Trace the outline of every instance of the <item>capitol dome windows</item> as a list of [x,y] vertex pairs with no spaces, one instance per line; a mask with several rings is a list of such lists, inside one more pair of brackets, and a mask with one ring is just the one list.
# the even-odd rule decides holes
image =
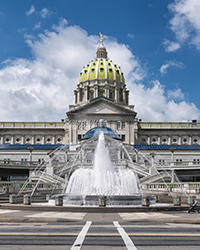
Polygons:
[[97,64],[94,62],[93,65],[94,66]]
[[102,73],[104,70],[104,68],[101,67],[100,70]]
[[93,68],[90,70],[93,72],[96,70]]
[[156,141],[155,137],[154,139],[153,137],[152,142],[155,143]]
[[113,72],[112,68],[109,68],[109,72],[112,73]]
[[47,141],[48,143],[52,141],[51,140],[50,138],[47,138]]
[[17,137],[16,142],[20,142],[20,138],[18,138]]
[[6,141],[7,143],[10,142],[10,138],[6,138]]
[[103,65],[104,65],[102,61],[100,64]]

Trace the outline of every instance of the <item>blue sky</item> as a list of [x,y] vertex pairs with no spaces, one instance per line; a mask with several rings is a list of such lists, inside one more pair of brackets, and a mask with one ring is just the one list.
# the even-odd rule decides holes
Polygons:
[[76,87],[79,73],[84,65],[94,58],[96,50],[99,44],[99,31],[104,35],[104,44],[107,49],[109,58],[113,59],[124,71],[127,86],[130,91],[130,104],[134,104],[139,118],[145,121],[183,121],[195,119],[200,120],[200,101],[199,97],[200,87],[200,72],[199,68],[200,62],[200,0],[112,0],[106,1],[56,0],[25,0],[0,0],[0,83],[1,88],[0,97],[0,115],[2,121],[24,121],[28,120],[39,121],[45,120],[50,121],[59,120],[64,118],[69,105],[74,103],[73,91]]

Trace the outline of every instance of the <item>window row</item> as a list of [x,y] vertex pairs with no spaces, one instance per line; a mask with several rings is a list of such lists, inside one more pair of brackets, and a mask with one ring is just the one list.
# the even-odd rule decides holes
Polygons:
[[[22,138],[20,137],[16,137],[18,138],[13,139],[13,143],[15,144],[20,143],[22,142]],[[32,141],[32,137],[26,137],[24,141],[24,143],[31,143]],[[53,138],[51,137],[47,137],[45,141],[45,143],[51,143],[53,142]],[[37,143],[42,143],[42,138],[40,137],[36,137],[38,138],[34,139],[34,142]],[[11,137],[7,137],[4,139],[4,143],[11,143],[11,139],[12,141]],[[55,142],[59,143],[63,140],[59,137],[57,138],[56,138]]]
[[[169,139],[168,141],[168,138],[164,138],[160,139],[156,137],[151,137],[151,138],[149,141],[147,137],[143,137],[141,140],[142,143],[147,143],[149,142],[155,144],[153,143],[158,143],[158,142],[166,144],[164,143],[168,143]],[[181,143],[185,143],[185,144],[189,143],[189,138],[182,138],[181,141]],[[175,144],[179,143],[179,139],[177,138],[173,138],[171,142],[173,143],[171,144]],[[198,138],[192,138],[191,142],[194,144],[199,142]]]

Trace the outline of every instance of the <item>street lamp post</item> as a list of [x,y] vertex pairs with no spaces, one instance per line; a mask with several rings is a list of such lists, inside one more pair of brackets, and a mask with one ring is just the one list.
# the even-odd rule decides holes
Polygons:
[[137,149],[136,147],[135,151],[136,155],[136,163],[138,163],[138,154],[140,150],[141,149]]
[[170,147],[171,155],[172,153],[171,158],[172,163],[174,163],[174,153],[176,149],[177,148],[172,147],[171,149]]
[[33,147],[29,147],[28,149],[30,153],[30,164],[32,161],[32,153],[34,149]]
[[156,153],[152,151],[150,154],[150,155],[152,159],[152,166],[154,166],[154,158],[156,154]]

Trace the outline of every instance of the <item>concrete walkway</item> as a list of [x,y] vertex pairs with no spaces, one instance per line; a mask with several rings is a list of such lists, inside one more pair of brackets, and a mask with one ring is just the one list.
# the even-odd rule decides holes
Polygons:
[[200,213],[193,213],[189,214],[187,211],[189,206],[173,207],[175,206],[163,207],[151,207],[147,208],[141,207],[134,208],[136,207],[108,207],[104,208],[94,207],[92,209],[88,207],[71,207],[31,206],[26,206],[18,204],[10,204],[0,204],[0,222],[14,223],[63,223],[70,222],[89,221],[87,220],[96,221],[100,221],[104,222],[117,220],[115,221],[138,222],[168,223],[179,223],[200,224]]

